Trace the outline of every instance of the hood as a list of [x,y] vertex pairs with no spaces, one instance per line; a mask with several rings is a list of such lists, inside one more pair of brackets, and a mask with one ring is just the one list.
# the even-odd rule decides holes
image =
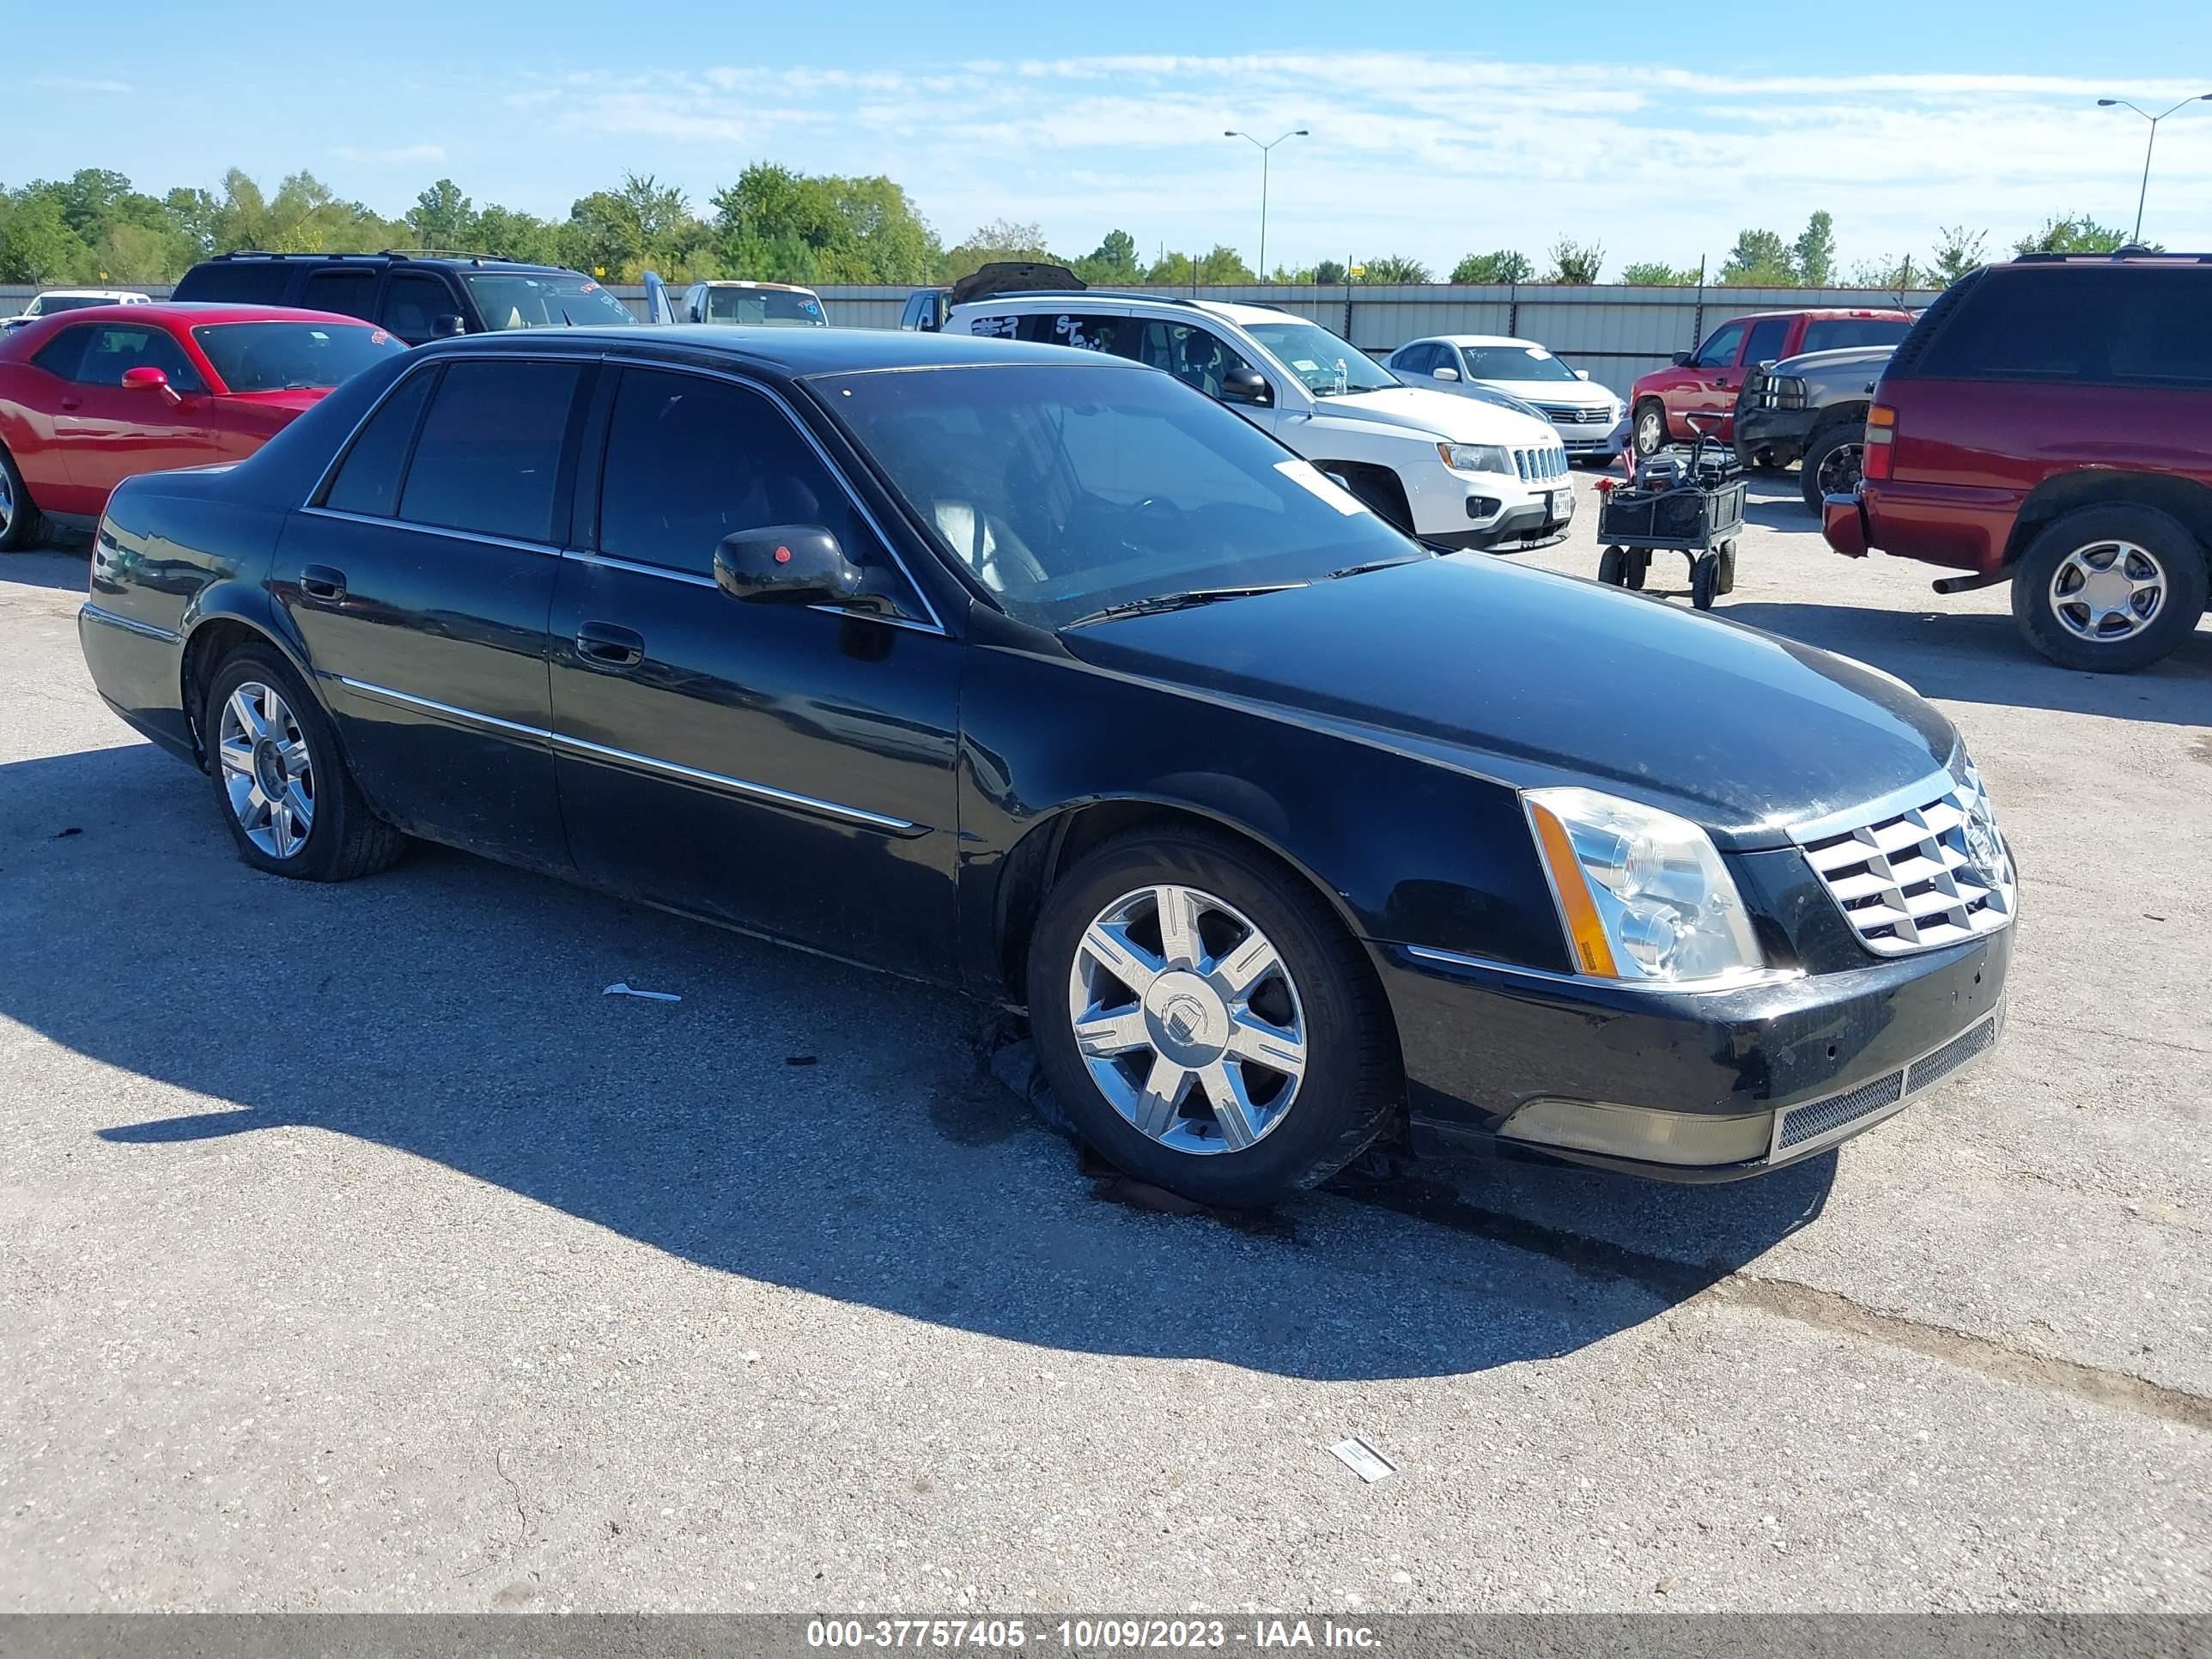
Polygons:
[[1949,763],[1957,736],[1942,714],[1897,682],[1848,659],[1643,597],[1473,554],[1425,561],[1274,593],[1093,625],[1063,635],[1067,650],[1084,661],[1208,695],[1249,701],[1436,758],[1521,788],[1576,782],[1619,793],[1691,818],[1738,850],[1784,844],[1787,825],[1862,805],[1925,778]]
[[1529,404],[1545,404],[1573,407],[1608,408],[1620,399],[1607,388],[1595,382],[1511,380],[1486,378],[1471,384],[1498,390]]
[[1876,378],[1897,349],[1895,343],[1882,345],[1846,348],[1806,353],[1776,362],[1766,371],[1769,374],[1805,376],[1827,374],[1864,364],[1870,378]]
[[1549,422],[1483,400],[1416,387],[1399,386],[1367,392],[1317,398],[1314,417],[1369,422],[1409,430],[1437,441],[1530,446],[1556,440]]

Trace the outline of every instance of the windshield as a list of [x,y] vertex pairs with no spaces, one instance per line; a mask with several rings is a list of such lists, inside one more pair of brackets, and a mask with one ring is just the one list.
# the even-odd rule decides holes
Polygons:
[[709,287],[707,290],[706,320],[711,323],[772,326],[827,326],[820,300],[810,292],[769,289]]
[[40,297],[36,303],[37,313],[43,316],[76,309],[109,306],[123,302],[105,295],[69,295],[49,294]]
[[1566,364],[1540,345],[1468,345],[1462,348],[1470,379],[1506,381],[1573,382],[1577,377]]
[[1399,380],[1344,339],[1316,324],[1301,319],[1288,319],[1244,325],[1245,331],[1266,348],[1285,368],[1317,395],[1333,395],[1339,390],[1338,367],[1340,362],[1345,370],[1344,389],[1355,393],[1400,386]]
[[1109,605],[1202,588],[1304,582],[1357,563],[1423,556],[1421,550],[1321,473],[1227,409],[1164,374],[1095,359],[1074,366],[1006,365],[854,374],[817,382],[827,401],[952,557],[967,566],[1015,617],[1057,629]]
[[467,272],[464,277],[489,329],[495,331],[551,326],[635,324],[635,319],[625,306],[599,283],[579,274],[561,272]]
[[272,321],[202,325],[192,329],[192,336],[223,383],[234,393],[332,387],[373,363],[407,349],[403,342],[380,328],[293,321]]

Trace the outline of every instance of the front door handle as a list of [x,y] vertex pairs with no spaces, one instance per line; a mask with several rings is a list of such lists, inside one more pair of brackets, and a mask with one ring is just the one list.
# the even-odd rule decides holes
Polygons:
[[82,408],[82,398],[64,397],[59,399],[59,407],[65,410],[73,411]]
[[300,587],[307,597],[321,602],[336,602],[343,599],[346,593],[346,578],[343,572],[331,567],[312,564],[303,567],[300,577]]
[[574,641],[579,654],[592,665],[611,667],[629,667],[641,663],[645,654],[643,636],[630,629],[603,622],[592,621],[580,624]]

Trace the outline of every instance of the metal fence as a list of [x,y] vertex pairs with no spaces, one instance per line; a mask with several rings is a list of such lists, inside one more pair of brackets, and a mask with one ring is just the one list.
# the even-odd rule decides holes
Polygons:
[[[1692,349],[1715,325],[1745,311],[1812,306],[1919,307],[1931,302],[1938,290],[1905,290],[1591,286],[1429,285],[1330,287],[1299,285],[1164,289],[1139,291],[1275,306],[1311,318],[1377,356],[1419,337],[1448,333],[1498,334],[1538,340],[1605,386],[1624,395],[1638,375],[1665,364],[1674,352]],[[911,289],[904,287],[830,287],[819,290],[830,321],[838,326],[895,328]],[[38,289],[0,285],[0,316],[18,312]],[[617,285],[611,290],[642,318],[644,289]],[[165,285],[129,285],[162,299],[170,291]]]

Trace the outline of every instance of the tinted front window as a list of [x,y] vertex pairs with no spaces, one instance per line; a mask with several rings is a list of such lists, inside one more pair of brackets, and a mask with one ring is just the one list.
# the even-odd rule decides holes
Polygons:
[[82,353],[68,378],[84,385],[120,387],[125,373],[134,368],[149,367],[162,369],[172,389],[182,393],[204,390],[202,377],[177,342],[163,329],[149,325],[89,325],[70,331],[86,336]]
[[429,389],[439,377],[434,371],[411,374],[386,400],[357,435],[322,503],[332,510],[389,518],[396,514],[400,482]]
[[410,344],[422,344],[436,337],[441,317],[459,318],[460,309],[458,298],[441,278],[424,272],[400,271],[393,274],[387,287],[383,305],[383,319],[387,328]]
[[1136,359],[1164,370],[1192,388],[1215,398],[1219,397],[1227,375],[1233,371],[1254,367],[1212,331],[1190,325],[1146,320],[1136,339]]
[[774,289],[744,289],[709,286],[705,291],[705,320],[712,323],[773,326],[826,326],[821,302],[814,295]]
[[1321,474],[1231,412],[1158,375],[1073,359],[1066,366],[998,366],[853,374],[822,383],[826,398],[945,547],[1019,617],[1055,628],[1112,603],[1200,587],[1306,581],[1346,565],[1421,553]]
[[1245,331],[1314,392],[1327,396],[1337,391],[1340,368],[1346,391],[1356,392],[1394,387],[1401,384],[1395,376],[1342,338],[1314,323],[1288,318],[1245,325]]
[[635,320],[625,306],[596,282],[574,273],[471,272],[463,276],[489,329],[495,331],[553,326],[627,325]]
[[715,546],[732,532],[774,526],[820,526],[835,533],[850,558],[884,574],[872,537],[841,488],[787,417],[758,392],[714,379],[665,371],[627,370],[611,414],[601,484],[599,549],[608,556],[700,574],[710,574]]
[[1745,362],[1750,366],[1779,358],[1785,349],[1790,325],[1789,318],[1763,319],[1752,328],[1744,356]]
[[1388,366],[1401,374],[1429,374],[1438,363],[1441,356],[1441,348],[1432,343],[1420,343],[1402,348],[1389,360]]
[[1724,325],[1709,337],[1692,360],[1693,365],[1700,367],[1725,367],[1734,364],[1747,327],[1743,321],[1734,321]]
[[1541,346],[1491,346],[1462,347],[1469,378],[1505,381],[1572,381],[1577,378],[1565,364]]
[[289,267],[281,262],[262,260],[240,262],[210,262],[191,269],[172,293],[172,299],[181,301],[216,301],[247,304],[276,304],[283,301],[291,274]]
[[380,328],[289,321],[203,325],[192,330],[194,338],[225,385],[234,393],[331,387],[374,363],[405,351],[405,344]]
[[2212,385],[2212,270],[2117,267],[1989,272],[1929,342],[1917,374],[1928,378],[2056,380],[2112,384]]
[[538,543],[553,540],[553,514],[564,436],[580,368],[567,363],[461,362],[449,366],[430,405],[405,480],[398,516],[413,522]]
[[68,311],[109,305],[121,302],[105,296],[46,295],[34,302],[38,314],[44,316]]
[[1817,319],[1808,323],[1799,350],[1803,353],[1828,350],[1893,345],[1901,341],[1911,327],[1911,320],[1899,319]]
[[364,319],[373,319],[376,273],[368,270],[349,269],[312,272],[305,280],[298,303],[304,307]]

